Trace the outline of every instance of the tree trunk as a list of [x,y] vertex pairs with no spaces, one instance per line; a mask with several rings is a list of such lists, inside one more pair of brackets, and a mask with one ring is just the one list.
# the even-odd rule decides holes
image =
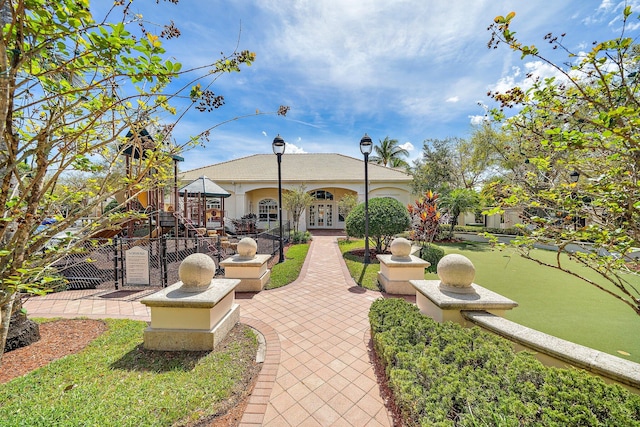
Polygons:
[[3,356],[7,337],[9,330],[9,326],[13,307],[16,296],[16,292],[13,292],[4,303],[0,307],[0,368],[2,365],[2,354]]
[[17,302],[14,305],[13,313],[10,319],[9,330],[4,349],[5,354],[11,351],[28,346],[40,340],[40,336],[39,325],[35,322],[27,318],[26,314],[22,313],[19,309]]

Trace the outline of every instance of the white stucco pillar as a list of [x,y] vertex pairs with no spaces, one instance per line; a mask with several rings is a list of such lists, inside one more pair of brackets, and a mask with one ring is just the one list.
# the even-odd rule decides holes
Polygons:
[[237,188],[235,193],[234,208],[234,213],[229,217],[235,218],[239,218],[248,213],[247,211],[247,206],[246,193],[242,190],[241,185],[236,185]]
[[[304,232],[305,231],[307,230],[307,220],[306,218],[308,209],[309,208],[305,209],[303,213],[301,214],[299,224],[299,230]],[[290,225],[293,227],[293,224]]]

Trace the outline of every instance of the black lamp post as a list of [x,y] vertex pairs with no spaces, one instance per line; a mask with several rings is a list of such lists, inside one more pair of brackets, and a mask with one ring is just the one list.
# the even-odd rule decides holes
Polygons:
[[368,159],[369,155],[372,151],[372,141],[370,137],[365,133],[360,142],[360,152],[364,155],[365,177],[365,243],[364,264],[370,264],[369,238],[369,223],[368,200]]
[[[574,171],[570,173],[569,178],[570,183],[572,184],[576,184],[578,181],[580,176],[579,172],[578,172],[574,170]],[[573,185],[572,186],[572,190],[571,197],[574,201],[577,197],[577,193],[575,185]],[[577,209],[573,219],[574,231],[576,231],[577,227],[578,218],[577,215]]]
[[281,158],[285,151],[285,141],[278,135],[274,139],[272,144],[272,148],[274,153],[277,157],[278,171],[278,205],[279,227],[279,259],[278,263],[284,262],[283,241],[283,233],[282,210],[282,191],[281,168]]
[[579,179],[580,175],[579,172],[575,171],[574,171],[569,175],[569,179],[571,183],[577,183]]

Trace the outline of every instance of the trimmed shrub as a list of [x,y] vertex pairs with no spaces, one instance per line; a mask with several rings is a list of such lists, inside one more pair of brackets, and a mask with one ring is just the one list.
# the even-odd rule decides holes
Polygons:
[[[386,250],[394,236],[407,230],[410,226],[410,218],[407,208],[401,203],[394,199],[386,197],[374,198],[369,200],[369,237],[375,241],[376,251],[380,253]],[[352,210],[346,219],[345,226],[347,234],[352,237],[363,238],[365,233],[365,214],[364,203],[361,203]]]
[[437,265],[441,258],[445,256],[445,251],[437,246],[431,245],[426,245],[420,248],[420,258],[430,263],[430,266],[426,270],[431,273],[437,273]]
[[570,370],[545,367],[528,352],[515,353],[509,341],[478,328],[467,329],[452,323],[440,324],[421,314],[417,307],[401,299],[378,299],[371,305],[369,317],[375,351],[384,365],[386,374],[406,426],[485,426],[489,425],[512,426],[535,425],[610,426],[640,426],[640,397],[616,385],[608,385],[601,379],[580,370]]
[[291,234],[291,242],[294,244],[298,244],[307,243],[310,239],[311,241],[311,235],[309,231],[293,231]]
[[[504,228],[506,229],[498,228],[485,227],[473,226],[460,226],[458,225],[454,227],[454,231],[461,232],[483,233],[485,232],[493,234],[514,235],[523,235],[523,230],[519,228]],[[441,232],[447,227],[445,226],[441,226]]]

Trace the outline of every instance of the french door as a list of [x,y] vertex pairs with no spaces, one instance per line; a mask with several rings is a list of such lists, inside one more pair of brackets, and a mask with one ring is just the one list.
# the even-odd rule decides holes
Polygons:
[[314,203],[309,208],[309,227],[316,228],[331,228],[334,226],[333,221],[333,204],[329,203]]

